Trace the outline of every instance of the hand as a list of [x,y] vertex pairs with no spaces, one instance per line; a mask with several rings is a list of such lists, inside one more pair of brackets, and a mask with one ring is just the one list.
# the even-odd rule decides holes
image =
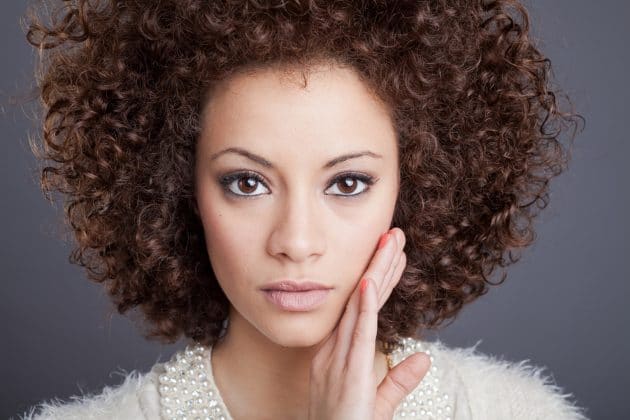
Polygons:
[[382,248],[377,249],[362,279],[366,279],[364,292],[361,292],[361,280],[350,298],[339,324],[321,344],[311,363],[310,386],[309,420],[332,420],[336,419],[351,420],[390,420],[403,398],[416,388],[430,367],[430,359],[426,353],[417,353],[410,356],[392,368],[377,388],[374,367],[378,312],[400,279],[406,265],[406,255],[403,251],[405,240],[404,234],[400,228],[392,228],[388,240]]

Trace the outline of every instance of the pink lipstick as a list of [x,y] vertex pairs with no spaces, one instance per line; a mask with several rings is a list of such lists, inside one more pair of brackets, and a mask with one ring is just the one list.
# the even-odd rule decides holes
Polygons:
[[332,287],[309,281],[298,282],[286,279],[280,281],[267,284],[261,288],[267,299],[276,306],[287,311],[307,311],[312,310],[324,303]]

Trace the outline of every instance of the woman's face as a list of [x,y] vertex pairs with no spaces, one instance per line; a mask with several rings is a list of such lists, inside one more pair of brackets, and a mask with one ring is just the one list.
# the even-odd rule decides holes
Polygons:
[[[300,77],[290,81],[278,71],[271,69],[235,77],[225,82],[213,94],[202,115],[202,130],[197,146],[195,174],[195,191],[198,211],[204,228],[208,255],[219,283],[231,304],[231,317],[240,316],[271,341],[284,346],[312,346],[324,339],[333,329],[342,315],[349,297],[369,263],[381,234],[390,228],[399,188],[398,154],[395,131],[384,105],[373,98],[353,71],[337,67],[319,66],[310,75],[308,88],[299,87]],[[287,310],[272,303],[261,289],[265,284],[283,279],[318,282],[331,288],[322,304],[311,310]]]

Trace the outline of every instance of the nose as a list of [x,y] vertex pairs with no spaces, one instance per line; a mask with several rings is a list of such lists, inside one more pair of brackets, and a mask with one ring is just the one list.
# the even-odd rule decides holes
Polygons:
[[268,242],[268,252],[276,258],[280,258],[297,263],[302,263],[314,256],[322,254],[325,246],[326,225],[323,215],[324,209],[317,197],[311,196],[305,188],[293,194],[288,194],[286,199],[279,203],[275,217],[275,221]]

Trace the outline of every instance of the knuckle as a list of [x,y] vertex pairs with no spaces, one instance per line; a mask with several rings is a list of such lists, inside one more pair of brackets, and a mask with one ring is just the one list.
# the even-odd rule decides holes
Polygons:
[[372,283],[372,286],[375,282],[376,283],[375,277],[377,277],[374,273],[370,272],[371,273],[366,273],[363,277],[368,281]]
[[355,341],[362,341],[365,337],[366,339],[366,334],[360,329],[355,329],[352,333],[352,340]]
[[399,396],[401,398],[408,394],[410,391],[396,378],[390,375],[391,376],[387,376],[387,380],[389,381],[393,388]]

